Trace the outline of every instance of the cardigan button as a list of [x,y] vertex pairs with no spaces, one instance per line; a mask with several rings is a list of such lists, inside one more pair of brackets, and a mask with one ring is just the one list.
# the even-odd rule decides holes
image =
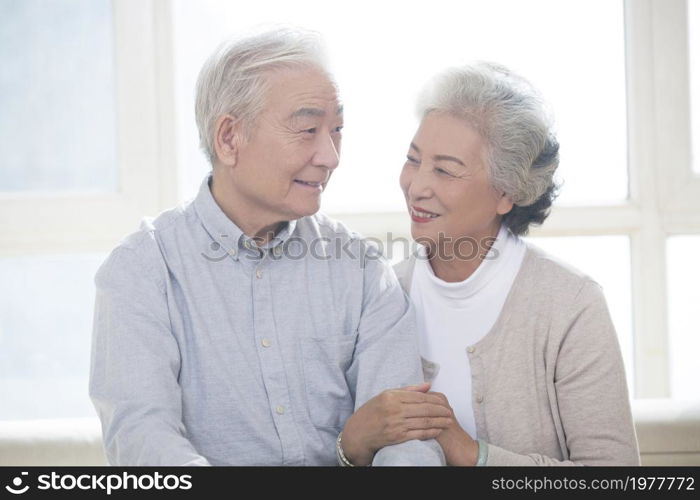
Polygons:
[[482,403],[484,399],[482,395],[478,395],[476,399],[477,403]]

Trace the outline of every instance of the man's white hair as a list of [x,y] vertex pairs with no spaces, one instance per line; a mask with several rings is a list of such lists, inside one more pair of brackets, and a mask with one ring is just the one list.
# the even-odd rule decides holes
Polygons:
[[195,116],[200,138],[200,146],[213,166],[216,155],[214,146],[216,121],[225,114],[231,115],[241,122],[246,135],[250,134],[258,114],[264,109],[268,76],[270,72],[281,69],[308,66],[315,66],[330,74],[320,35],[316,32],[290,27],[277,27],[264,31],[235,38],[222,43],[208,59],[201,69],[196,86]]

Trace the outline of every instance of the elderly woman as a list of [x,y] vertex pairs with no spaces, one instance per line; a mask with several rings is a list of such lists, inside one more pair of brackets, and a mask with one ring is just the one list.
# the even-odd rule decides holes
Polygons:
[[532,225],[544,222],[555,195],[553,175],[559,163],[558,146],[541,100],[528,82],[502,67],[484,63],[450,70],[440,75],[427,87],[419,106],[421,123],[410,145],[400,180],[410,218],[412,236],[420,245],[418,253],[396,266],[397,276],[416,307],[425,378],[429,385],[387,391],[365,403],[347,422],[338,440],[338,455],[345,464],[362,465],[370,463],[373,452],[382,446],[412,438],[438,437],[448,465],[638,465],[639,457],[619,343],[600,286],[586,275],[520,239]]

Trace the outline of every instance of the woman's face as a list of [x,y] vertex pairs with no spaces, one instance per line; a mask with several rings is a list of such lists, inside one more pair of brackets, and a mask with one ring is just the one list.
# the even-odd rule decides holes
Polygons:
[[496,235],[499,229],[501,216],[511,210],[513,204],[504,194],[497,191],[490,185],[487,162],[487,146],[481,135],[465,121],[448,114],[432,112],[423,119],[411,143],[400,178],[400,182],[412,222],[411,229],[413,238],[422,243],[427,241],[437,243],[445,237],[447,245],[461,238],[473,238],[478,241]]

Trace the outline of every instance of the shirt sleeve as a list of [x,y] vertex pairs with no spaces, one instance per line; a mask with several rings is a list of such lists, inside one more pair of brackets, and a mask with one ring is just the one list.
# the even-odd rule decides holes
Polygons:
[[630,406],[623,361],[616,333],[601,289],[594,281],[587,281],[572,302],[569,326],[560,344],[556,364],[554,385],[559,411],[570,459],[562,461],[539,454],[520,455],[489,443],[487,465],[540,466],[602,465],[619,466],[634,466],[640,464],[638,446]]
[[158,282],[154,264],[144,257],[142,249],[121,246],[114,250],[100,268],[95,277],[96,291],[89,391],[93,403],[102,422],[103,440],[109,464],[122,466],[135,465],[163,466],[168,465],[209,465],[188,440],[182,420],[181,389],[178,383],[180,360],[178,345],[171,332],[164,284]]
[[[354,358],[348,370],[347,375],[350,387],[355,389],[355,411],[368,400],[387,389],[417,384],[423,381],[419,352],[414,310],[401,288],[393,271],[385,259],[371,248],[366,246],[364,264],[363,303]],[[375,454],[373,465],[393,466],[406,465],[446,465],[441,446],[434,440],[419,441],[413,440],[383,448]]]

